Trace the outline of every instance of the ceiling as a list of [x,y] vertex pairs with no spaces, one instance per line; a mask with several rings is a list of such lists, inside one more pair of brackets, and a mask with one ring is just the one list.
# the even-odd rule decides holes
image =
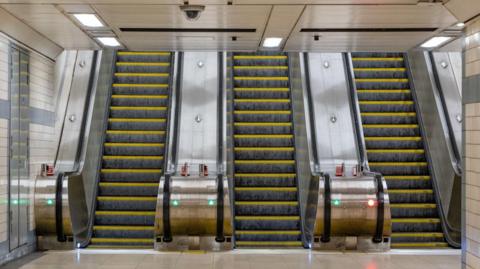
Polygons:
[[[415,47],[427,39],[451,27],[459,21],[464,21],[480,12],[480,6],[476,4],[466,9],[461,3],[468,1],[480,2],[476,0],[425,1],[413,0],[235,0],[190,0],[189,4],[201,4],[206,6],[198,20],[190,21],[179,8],[183,1],[171,0],[0,0],[0,7],[54,43],[66,49],[92,49],[99,48],[94,36],[108,35],[117,37],[126,48],[133,50],[252,50],[261,49],[262,40],[267,37],[279,37],[283,39],[281,48],[288,51],[404,51]],[[92,30],[83,27],[71,17],[71,13],[96,13],[107,26],[103,29]],[[142,28],[140,32],[127,30],[123,28]],[[154,31],[150,28],[162,28]],[[193,30],[185,31],[186,27]]]

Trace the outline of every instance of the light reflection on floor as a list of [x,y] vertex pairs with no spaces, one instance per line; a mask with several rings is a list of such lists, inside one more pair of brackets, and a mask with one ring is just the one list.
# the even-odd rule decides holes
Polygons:
[[162,252],[139,250],[79,250],[77,251],[58,251],[38,252],[15,262],[8,264],[1,268],[8,269],[18,268],[27,269],[88,269],[92,268],[107,269],[149,269],[153,268],[166,269],[219,269],[228,268],[251,269],[255,268],[264,269],[301,269],[305,268],[328,269],[451,269],[460,269],[460,250],[441,250],[437,251],[413,250],[392,251],[387,253],[331,252],[325,252],[302,250],[238,250],[227,252],[206,253],[202,252]]

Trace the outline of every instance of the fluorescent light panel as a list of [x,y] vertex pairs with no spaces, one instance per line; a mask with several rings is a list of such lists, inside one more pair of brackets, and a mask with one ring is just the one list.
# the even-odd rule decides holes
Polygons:
[[73,14],[74,17],[83,25],[87,27],[104,27],[104,25],[98,18],[95,14]]
[[116,38],[112,37],[100,37],[96,39],[99,40],[104,46],[115,47],[121,46],[121,45]]
[[279,47],[282,41],[282,38],[274,37],[268,37],[267,39],[266,37],[263,43],[263,47],[271,48],[274,47]]
[[438,37],[433,37],[421,45],[421,47],[426,48],[434,48],[439,46],[452,39],[452,37],[442,36],[436,36]]

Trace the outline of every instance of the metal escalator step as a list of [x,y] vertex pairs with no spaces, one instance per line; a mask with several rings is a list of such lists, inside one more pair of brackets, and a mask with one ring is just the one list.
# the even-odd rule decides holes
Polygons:
[[416,175],[412,176],[402,175],[391,175],[387,176],[384,176],[385,180],[430,180],[431,178],[430,176],[426,175]]
[[367,152],[370,153],[403,153],[408,154],[406,153],[413,154],[423,154],[426,152],[422,149],[367,149]]
[[295,201],[297,198],[297,187],[253,187],[247,186],[249,187],[234,187],[235,195],[235,199],[238,201]]
[[[103,181],[99,183],[99,195],[108,197],[134,197],[132,198],[141,197],[146,197],[150,199],[149,201],[154,201],[149,197],[155,197],[158,193],[158,182],[153,183],[127,182],[105,182]],[[128,198],[122,200],[128,200]],[[131,179],[126,178],[130,181]],[[109,198],[104,198],[107,200]]]
[[376,67],[378,68],[353,68],[354,71],[363,72],[405,72],[406,70],[406,68],[382,68]]
[[362,105],[412,105],[415,103],[412,101],[359,101],[359,104]]
[[237,110],[233,112],[235,113],[233,114],[277,114],[290,115],[292,111],[288,110]]
[[365,141],[422,141],[422,137],[365,137]]
[[355,82],[360,83],[408,83],[409,81],[408,79],[398,78],[359,78],[355,79]]
[[170,63],[168,62],[117,62],[116,65],[119,66],[153,66],[166,67],[170,66]]
[[440,223],[440,219],[436,218],[392,218],[392,223]]
[[108,121],[111,122],[143,122],[158,123],[162,123],[166,122],[166,119],[164,118],[109,118]]
[[372,166],[401,166],[405,167],[414,166],[412,167],[421,166],[427,166],[427,163],[425,162],[369,162],[369,165]]
[[288,88],[283,87],[267,88],[257,88],[253,87],[243,88],[236,87],[235,89],[234,87],[234,91],[243,92],[257,91],[264,92],[270,92],[268,91],[275,92],[288,92],[291,90]]
[[134,196],[99,196],[98,195],[97,200],[102,201],[156,201],[158,197],[154,196],[150,197]]
[[234,126],[241,127],[245,126],[252,127],[291,127],[293,123],[289,122],[247,122],[236,122],[235,121]]
[[167,73],[115,73],[114,76],[119,77],[167,77],[171,74]]
[[234,190],[237,191],[259,191],[278,192],[296,192],[298,188],[294,187],[235,187]]
[[263,103],[261,102],[270,103],[290,103],[290,99],[235,99],[234,102],[239,103]]
[[235,173],[235,177],[274,177],[294,177],[297,175],[294,173]]
[[235,146],[234,151],[294,151],[294,148],[292,147],[236,147]]
[[111,106],[110,109],[115,111],[116,110],[133,110],[146,111],[144,110],[153,111],[166,111],[167,109],[167,107],[159,107],[141,106]]
[[126,51],[120,51],[116,53],[118,54],[116,55],[125,56],[169,56],[172,54],[169,52],[144,52]]
[[151,238],[95,238],[95,237],[91,239],[91,243],[96,244],[106,244],[110,243],[119,244],[153,244],[155,239]]
[[402,128],[412,129],[419,128],[419,125],[417,124],[363,124],[363,128],[388,128],[386,129],[395,128],[399,128],[404,129]]
[[238,246],[266,246],[273,247],[277,246],[288,247],[288,246],[295,247],[300,247],[304,244],[300,241],[237,241],[236,244]]
[[391,243],[391,247],[394,248],[447,248],[449,247],[448,243],[444,242],[426,242],[422,243],[419,242],[415,243]]
[[123,95],[115,94],[111,96],[113,100],[114,99],[167,99],[168,97],[168,95]]
[[264,221],[299,221],[301,217],[297,216],[235,216],[235,220],[245,220]]
[[109,143],[104,143],[104,146],[107,147],[163,147],[166,145],[163,143],[123,143],[107,142]]
[[126,230],[137,231],[141,231],[145,230],[152,231],[155,229],[153,226],[130,226],[108,225],[97,225],[92,228],[95,230]]
[[[102,186],[100,189],[100,195],[117,195],[115,196],[97,196],[97,206],[96,210],[107,211],[123,210],[128,211],[128,210],[143,211],[155,211],[157,202],[157,196],[142,196],[145,195],[154,195],[158,194],[158,188],[154,188],[154,192],[148,193],[143,192],[140,188],[132,189],[128,189],[126,193],[112,193],[104,194],[104,190]],[[117,196],[119,195],[130,195],[128,196]]]
[[436,204],[432,203],[424,204],[420,203],[420,204],[415,203],[411,204],[404,203],[398,204],[393,204],[393,203],[389,205],[391,206],[389,207],[394,208],[427,208],[432,209],[437,207]]
[[286,60],[288,56],[284,55],[234,55],[233,58],[235,60],[276,60]]
[[100,182],[99,185],[105,187],[158,187],[158,183],[137,182]]
[[289,134],[285,134],[277,135],[279,134],[271,135],[266,134],[264,135],[247,134],[245,135],[234,135],[234,138],[237,139],[292,139],[293,137],[293,135]]
[[273,70],[287,70],[288,68],[288,66],[270,66],[267,65],[263,66],[233,66],[234,70],[266,70],[264,69]]
[[241,205],[260,206],[297,206],[299,202],[295,201],[237,201],[236,200],[235,205],[243,206]]
[[108,134],[127,135],[163,135],[167,132],[163,131],[151,131],[145,130],[147,131],[141,130],[107,130],[106,133]]
[[361,112],[361,116],[370,117],[416,117],[416,112]]
[[102,158],[105,160],[163,160],[163,156],[123,156],[119,155],[113,156],[104,155]]
[[161,173],[162,169],[101,169],[101,173]]
[[438,216],[437,208],[435,203],[395,203],[397,202],[391,204],[391,214],[393,218],[433,218]]
[[239,77],[234,77],[234,80],[239,81],[248,81],[252,80],[259,81],[288,81],[289,79],[289,77],[274,76],[266,77],[248,76],[249,77],[245,76],[242,77],[238,76]]
[[300,235],[301,233],[301,231],[288,230],[282,231],[271,231],[267,230],[263,231],[247,230],[242,230],[244,231],[235,231],[236,234],[247,234],[254,235],[259,234],[270,235],[281,234],[296,235]]
[[411,90],[407,89],[357,89],[357,92],[360,93],[397,93],[397,94],[400,93],[408,94],[411,93]]
[[132,83],[115,83],[111,86],[119,88],[123,87],[134,88],[167,88],[170,86],[167,84],[162,83],[158,84],[150,84]]
[[366,62],[373,61],[402,61],[404,60],[403,57],[352,57],[352,61],[368,61]]

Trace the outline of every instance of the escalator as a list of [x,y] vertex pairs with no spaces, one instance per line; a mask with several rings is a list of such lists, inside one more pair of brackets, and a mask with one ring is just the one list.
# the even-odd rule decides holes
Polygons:
[[436,248],[447,247],[442,229],[442,224],[439,215],[434,190],[432,184],[432,179],[421,129],[421,123],[417,110],[413,90],[410,85],[407,67],[403,53],[352,53],[352,60],[356,90],[358,98],[369,167],[371,171],[381,173],[385,178],[388,185],[392,217],[392,248]]
[[167,52],[135,52],[119,51],[117,57],[111,95],[108,123],[106,128],[95,215],[91,247],[141,247],[152,248],[154,241],[154,229],[155,213],[159,182],[163,169],[166,132],[170,87],[171,54]]
[[233,124],[234,158],[235,236],[236,246],[259,247],[302,247],[297,185],[296,168],[292,115],[291,98],[289,83],[288,56],[284,53],[234,53],[233,58]]

